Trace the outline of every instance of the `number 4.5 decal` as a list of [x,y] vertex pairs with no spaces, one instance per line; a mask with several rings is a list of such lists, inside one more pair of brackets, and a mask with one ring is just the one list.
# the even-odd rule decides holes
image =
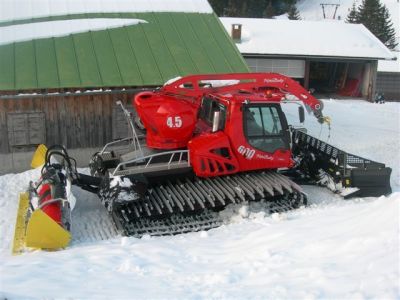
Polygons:
[[168,127],[173,128],[178,128],[182,127],[183,122],[180,116],[177,116],[173,117],[167,117],[167,121],[166,123]]

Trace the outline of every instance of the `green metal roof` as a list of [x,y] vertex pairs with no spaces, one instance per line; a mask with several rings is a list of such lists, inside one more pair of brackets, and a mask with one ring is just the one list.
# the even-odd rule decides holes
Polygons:
[[[0,45],[0,90],[6,91],[60,88],[79,88],[162,85],[166,80],[179,76],[198,73],[248,72],[248,68],[236,47],[215,14],[167,12],[150,12],[146,13],[113,13],[112,17],[141,19],[148,22],[135,25],[103,30],[79,33],[61,37],[46,38]],[[50,17],[50,20],[75,19],[82,16]],[[110,17],[108,13],[89,17]],[[41,18],[30,22],[43,22],[49,19]],[[13,24],[0,24],[0,26],[9,26]]]

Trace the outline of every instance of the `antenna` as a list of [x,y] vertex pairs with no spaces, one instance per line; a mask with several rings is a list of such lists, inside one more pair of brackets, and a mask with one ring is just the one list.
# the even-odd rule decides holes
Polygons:
[[328,7],[334,7],[334,13],[332,19],[335,19],[336,17],[337,10],[340,5],[341,4],[326,3],[322,3],[319,5],[321,5],[323,13],[323,18],[326,19],[327,19],[326,14],[325,8]]

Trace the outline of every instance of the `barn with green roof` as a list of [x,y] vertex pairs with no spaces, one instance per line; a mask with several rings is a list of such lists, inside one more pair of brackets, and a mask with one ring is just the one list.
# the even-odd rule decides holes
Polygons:
[[118,99],[128,105],[134,93],[141,89],[160,86],[169,79],[190,74],[213,73],[247,72],[248,68],[236,47],[206,0],[122,0],[112,1],[90,0],[81,1],[73,0],[44,1],[33,0],[1,1],[0,6],[0,160],[0,173],[27,168],[31,151],[40,143],[65,145],[85,161],[89,153],[105,143],[122,137],[124,132],[120,114],[115,104]]

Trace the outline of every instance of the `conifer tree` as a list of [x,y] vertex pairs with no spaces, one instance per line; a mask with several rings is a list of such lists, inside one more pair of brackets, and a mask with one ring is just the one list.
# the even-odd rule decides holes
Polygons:
[[225,16],[225,10],[228,5],[228,0],[209,0],[209,2],[215,12],[218,16]]
[[248,12],[248,8],[247,3],[246,1],[243,1],[241,9],[241,15],[243,16],[247,16]]
[[395,49],[398,43],[396,42],[395,31],[392,21],[391,21],[389,12],[385,5],[381,4],[380,0],[363,0],[361,4],[355,12],[352,9],[346,19],[347,22],[352,23],[361,23],[366,27],[383,43],[390,49]]
[[357,20],[357,9],[354,1],[351,9],[348,15],[347,16],[345,21],[348,23],[358,23]]
[[243,17],[258,17],[256,18],[267,17],[271,18],[274,16],[283,14],[288,12],[289,6],[296,4],[296,0],[208,0],[211,5],[218,16]]
[[391,19],[389,11],[385,5],[383,5],[380,12],[381,16],[382,23],[380,29],[381,29],[381,33],[380,37],[377,37],[390,49],[395,49],[398,44],[396,41],[396,33],[392,22]]
[[292,4],[288,4],[287,12],[288,14],[288,18],[291,20],[301,20],[301,18],[298,10],[295,4],[293,2]]
[[274,17],[275,16],[275,12],[274,8],[272,4],[272,1],[270,0],[264,12],[264,17],[266,18],[270,18],[270,19]]
[[228,3],[228,4],[224,11],[224,15],[231,17],[239,17],[241,16],[240,12],[240,8],[241,8],[238,4],[242,1],[234,0],[229,0]]

